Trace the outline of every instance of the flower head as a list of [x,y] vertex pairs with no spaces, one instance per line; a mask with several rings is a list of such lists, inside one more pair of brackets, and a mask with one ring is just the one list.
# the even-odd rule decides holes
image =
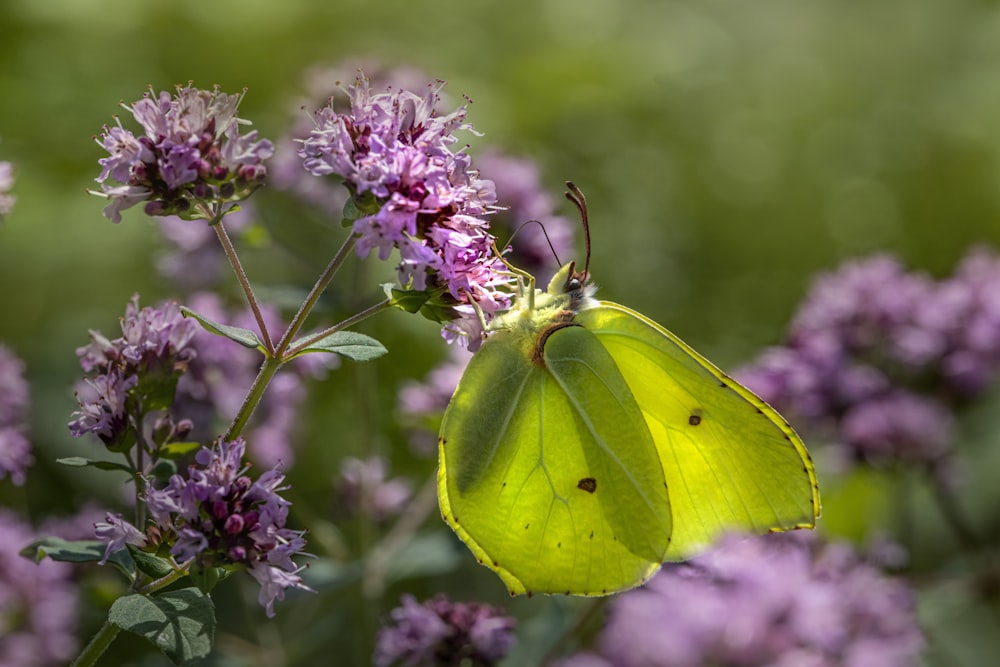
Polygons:
[[254,480],[248,476],[249,465],[244,460],[246,444],[239,438],[230,442],[220,441],[213,447],[200,450],[187,475],[173,475],[163,488],[148,488],[145,499],[151,515],[164,534],[174,536],[171,552],[180,562],[191,563],[202,569],[221,566],[243,566],[261,584],[259,601],[270,617],[274,615],[273,605],[290,588],[309,590],[298,574],[305,566],[297,566],[292,559],[304,553],[305,532],[285,528],[290,503],[282,497],[284,475],[275,467]]
[[177,381],[195,355],[190,344],[198,325],[183,317],[176,303],[170,302],[160,308],[140,307],[137,294],[127,306],[121,325],[122,336],[111,340],[91,330],[91,343],[77,350],[81,365],[88,375],[77,388],[78,409],[68,427],[75,437],[94,432],[108,447],[127,446],[134,438],[136,426],[129,421],[130,408],[140,407],[149,410],[167,408],[172,403]]
[[21,485],[25,482],[25,471],[33,462],[30,445],[27,435],[27,415],[29,400],[29,388],[24,376],[24,364],[11,350],[0,344],[0,480],[9,475],[14,484]]
[[307,204],[319,212],[334,216],[339,223],[348,195],[342,184],[314,177],[304,169],[298,151],[302,141],[308,137],[315,124],[300,112],[304,108],[315,108],[332,102],[338,111],[349,111],[349,103],[340,95],[342,82],[354,79],[358,71],[363,70],[369,78],[372,88],[418,89],[430,79],[423,72],[411,67],[385,67],[371,60],[354,58],[346,60],[335,66],[314,66],[305,71],[304,95],[290,106],[294,111],[291,129],[286,136],[276,142],[275,153],[269,170],[270,186],[294,194],[295,201]]
[[439,115],[436,108],[442,84],[430,85],[421,95],[405,90],[373,91],[367,79],[362,76],[347,90],[351,110],[339,113],[332,104],[315,112],[315,128],[301,144],[299,154],[307,171],[317,176],[335,175],[345,182],[360,211],[353,223],[357,253],[363,257],[376,250],[381,259],[387,259],[394,249],[399,251],[398,280],[405,289],[429,292],[454,307],[443,332],[449,340],[461,339],[472,348],[478,347],[484,333],[482,322],[510,306],[510,295],[500,289],[509,284],[503,263],[491,250],[494,240],[483,217],[494,210],[496,199],[493,183],[479,178],[464,150],[454,151],[455,131],[472,129],[465,121],[465,104],[449,114]]
[[245,199],[262,183],[267,170],[263,162],[273,154],[273,144],[258,138],[256,130],[241,136],[237,108],[244,94],[228,95],[215,88],[211,91],[177,86],[174,97],[166,91],[157,94],[152,90],[131,106],[123,105],[141,126],[144,132],[138,137],[118,123],[114,126],[105,128],[98,142],[110,155],[99,160],[103,170],[96,180],[102,184],[99,194],[111,200],[103,214],[114,222],[121,221],[121,211],[145,200],[147,215],[178,215],[187,219],[202,218],[211,219],[240,200]]
[[666,667],[693,667],[710,664],[740,665],[746,667],[781,665],[879,665],[883,667],[902,667],[913,664],[924,643],[915,615],[913,595],[902,582],[886,577],[844,544],[821,545],[813,534],[792,533],[750,538],[732,535],[719,548],[683,564],[668,565],[644,587],[618,597],[611,603],[608,621],[598,640],[600,656],[576,656],[562,663],[565,667],[601,664],[622,667],[656,664]]
[[387,480],[388,464],[384,458],[375,456],[365,460],[349,457],[341,462],[339,493],[346,510],[377,522],[382,521],[400,512],[409,500],[412,492],[411,485],[405,480],[397,478]]
[[505,657],[515,643],[513,631],[515,621],[499,608],[475,602],[467,603],[451,602],[442,595],[419,604],[411,595],[403,595],[402,604],[390,613],[391,623],[380,631],[377,639],[374,662],[378,667],[404,666],[409,667],[463,665],[474,667],[488,667],[496,664]]
[[766,351],[755,363],[737,373],[738,378],[767,401],[814,430],[826,430],[863,460],[894,459],[938,463],[948,455],[954,438],[952,410],[982,393],[996,379],[1000,364],[1000,258],[985,249],[975,249],[965,258],[952,277],[936,281],[924,274],[906,271],[896,260],[884,255],[850,263],[818,278],[793,321],[785,345]]

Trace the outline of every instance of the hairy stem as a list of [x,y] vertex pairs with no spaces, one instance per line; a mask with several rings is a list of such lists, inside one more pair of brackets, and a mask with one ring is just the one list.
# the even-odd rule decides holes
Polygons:
[[370,307],[308,338],[301,343],[290,349],[285,353],[284,357],[292,357],[321,340],[334,333],[343,330],[368,318],[375,314],[391,307],[391,301],[386,299]]
[[228,442],[239,436],[242,432],[260,401],[269,383],[282,364],[281,359],[268,355],[265,359],[238,412],[223,439]]
[[275,353],[278,358],[283,357],[291,342],[301,329],[306,319],[321,295],[329,285],[333,278],[346,260],[360,235],[351,233],[344,242],[331,261],[317,280],[292,320],[278,344]]
[[246,273],[242,266],[234,247],[220,219],[211,226],[213,226],[225,253],[243,290],[261,333],[262,341],[265,348],[270,354],[274,351],[274,347],[255,296]]
[[115,639],[122,629],[107,620],[84,648],[76,659],[71,663],[71,667],[90,667],[96,663]]

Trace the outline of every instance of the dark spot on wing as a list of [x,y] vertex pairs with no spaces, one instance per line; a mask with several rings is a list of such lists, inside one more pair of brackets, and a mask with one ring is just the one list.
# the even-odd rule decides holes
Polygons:
[[590,533],[589,539],[593,540],[594,534],[593,529]]
[[525,530],[527,530],[529,528],[530,524],[531,523],[529,523],[525,525]]
[[695,409],[691,414],[688,419],[688,424],[691,426],[697,426],[701,424],[702,420],[702,413],[700,409]]
[[583,478],[578,482],[577,487],[582,490],[592,494],[596,491],[597,483],[596,479],[591,477]]
[[561,549],[561,542],[558,542],[557,545],[557,549]]

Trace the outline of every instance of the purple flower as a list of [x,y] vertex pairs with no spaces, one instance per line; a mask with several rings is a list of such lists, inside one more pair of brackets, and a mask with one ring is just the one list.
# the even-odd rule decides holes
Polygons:
[[364,460],[351,457],[346,458],[341,462],[339,490],[342,504],[349,512],[360,515],[372,521],[380,522],[399,513],[410,499],[412,492],[410,482],[400,479],[387,479],[388,462],[382,457],[375,456]]
[[336,175],[344,181],[362,212],[353,224],[358,254],[363,257],[377,249],[380,259],[387,259],[394,248],[399,250],[398,280],[405,289],[438,291],[439,297],[450,301],[456,322],[446,324],[443,333],[451,341],[460,339],[473,350],[482,342],[483,323],[510,306],[510,294],[500,290],[511,282],[502,261],[492,253],[493,238],[483,217],[495,209],[496,196],[492,182],[480,179],[465,152],[452,150],[457,130],[472,130],[465,122],[465,105],[446,115],[439,115],[436,108],[442,83],[429,86],[421,96],[403,89],[374,93],[367,79],[362,76],[347,90],[351,111],[338,112],[332,104],[314,113],[315,127],[301,143],[300,156],[307,171],[316,176]]
[[111,554],[125,547],[126,543],[141,547],[146,545],[146,536],[140,531],[128,522],[124,520],[121,514],[106,513],[105,521],[94,523],[94,531],[97,539],[107,543],[105,552],[99,564],[105,564]]
[[76,614],[77,598],[76,587],[72,580],[73,568],[70,564],[57,562],[46,559],[38,563],[20,556],[19,550],[37,538],[37,532],[8,510],[0,508],[0,618],[2,622],[2,638],[0,642],[0,665],[24,667],[50,667],[67,664],[77,650],[76,630],[77,622]]
[[423,456],[437,455],[437,440],[441,418],[472,356],[466,349],[452,345],[449,351],[449,357],[430,372],[422,382],[410,381],[402,387],[398,397],[398,410],[412,429],[410,435],[410,446],[414,453]]
[[923,274],[905,271],[897,261],[884,255],[848,263],[836,271],[819,277],[793,320],[786,345],[768,350],[753,364],[736,375],[763,398],[812,430],[826,433],[853,450],[856,457],[868,460],[898,459],[939,464],[951,450],[954,432],[952,415],[955,409],[978,396],[992,383],[1000,369],[1000,277],[1000,258],[986,249],[974,249],[950,278],[936,281]]
[[793,533],[750,538],[732,535],[717,549],[684,564],[668,565],[644,587],[617,597],[610,605],[607,623],[598,640],[599,657],[573,657],[561,664],[579,667],[585,665],[691,667],[709,664],[739,665],[746,667],[785,665],[905,667],[914,663],[925,642],[915,618],[913,595],[901,581],[888,578],[844,544],[822,545],[813,534]]
[[27,437],[28,425],[29,386],[24,377],[24,364],[11,350],[0,344],[0,480],[9,475],[14,484],[20,486],[25,482],[25,471],[34,461],[31,452],[31,447]]
[[284,476],[276,467],[255,480],[246,475],[250,466],[244,460],[246,444],[239,438],[230,442],[220,441],[210,449],[205,447],[197,453],[196,464],[188,468],[188,476],[174,475],[163,488],[148,488],[145,499],[151,515],[164,534],[174,533],[174,540],[171,552],[181,563],[192,563],[201,569],[232,564],[244,566],[261,586],[259,599],[269,618],[274,615],[273,602],[283,599],[286,588],[309,590],[299,575],[304,566],[297,566],[291,558],[304,554],[305,543],[304,532],[285,528],[290,503],[278,494],[288,486],[283,486]]
[[379,667],[399,666],[403,667],[465,665],[472,667],[488,667],[499,663],[515,644],[514,627],[515,621],[500,608],[478,603],[454,603],[442,595],[419,604],[411,595],[403,595],[401,605],[390,612],[391,623],[379,631],[373,662]]
[[122,336],[111,340],[91,330],[91,343],[77,350],[81,365],[88,375],[77,387],[78,409],[69,425],[72,435],[79,437],[87,433],[94,433],[109,447],[129,446],[134,440],[136,429],[142,425],[130,423],[130,415],[169,407],[172,402],[177,381],[196,354],[190,344],[197,327],[196,323],[183,317],[176,303],[168,302],[160,308],[140,308],[137,294],[127,306],[121,325]]
[[[240,136],[239,126],[245,122],[237,118],[237,108],[244,94],[228,95],[216,88],[210,91],[178,86],[174,97],[165,91],[157,94],[152,90],[131,106],[122,104],[142,127],[144,133],[137,137],[116,118],[117,126],[105,127],[98,143],[110,154],[99,161],[103,169],[96,180],[102,184],[99,194],[110,200],[103,214],[114,222],[121,222],[121,211],[145,200],[147,215],[178,215],[186,219],[213,218],[250,194],[263,183],[266,172],[263,162],[273,154],[272,142],[258,139],[256,130]],[[119,184],[107,184],[108,179]]]
[[317,108],[332,101],[339,111],[349,111],[349,105],[344,103],[341,93],[341,82],[353,80],[359,71],[364,70],[375,88],[418,89],[429,79],[423,73],[410,67],[387,69],[371,62],[353,59],[334,67],[314,67],[306,72],[305,95],[291,106],[294,110],[294,121],[290,133],[277,142],[271,169],[271,182],[275,188],[291,192],[297,201],[306,203],[320,211],[335,214],[337,222],[349,195],[342,186],[324,179],[313,178],[303,167],[302,159],[298,155],[301,142],[309,136],[314,124],[300,113],[303,108]]
[[17,198],[10,193],[13,187],[14,181],[13,165],[9,162],[5,161],[0,161],[0,220],[11,212]]

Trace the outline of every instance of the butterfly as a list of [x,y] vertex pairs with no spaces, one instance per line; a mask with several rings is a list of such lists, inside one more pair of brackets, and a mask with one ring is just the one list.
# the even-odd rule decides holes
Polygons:
[[[492,332],[470,361],[443,416],[439,440],[438,498],[442,516],[482,564],[497,572],[512,594],[605,595],[633,588],[649,579],[664,562],[688,559],[728,531],[770,532],[813,527],[821,509],[814,467],[802,440],[776,411],[660,325],[623,305],[594,299],[587,268],[578,273],[570,262],[553,277],[545,291],[535,289],[530,278],[512,308],[491,323]],[[586,206],[581,191],[569,182],[569,197],[579,208],[587,230]]]

